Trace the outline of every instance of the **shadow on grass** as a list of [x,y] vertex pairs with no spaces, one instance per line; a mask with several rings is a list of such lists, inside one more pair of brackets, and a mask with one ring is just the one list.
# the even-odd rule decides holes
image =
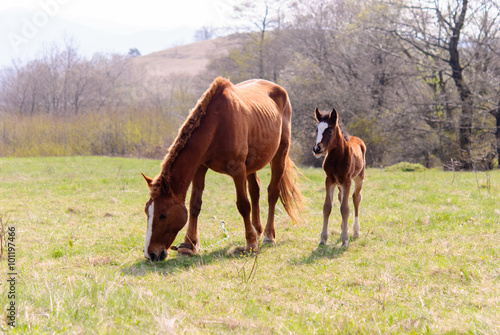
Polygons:
[[[307,257],[302,259],[298,259],[292,262],[292,264],[297,265],[312,264],[317,260],[322,258],[335,259],[339,258],[349,249],[341,246],[341,240],[340,238],[333,244],[320,245]],[[354,241],[350,238],[350,244]]]
[[[134,276],[144,276],[150,273],[159,273],[165,275],[173,274],[193,268],[200,267],[231,259],[247,259],[251,260],[255,259],[255,253],[250,253],[246,252],[240,253],[239,252],[233,253],[232,249],[240,246],[234,245],[229,245],[207,253],[203,252],[200,254],[192,256],[182,256],[171,250],[169,251],[169,255],[164,261],[154,262],[146,259],[137,261],[133,264],[127,267],[122,268],[123,275]],[[260,247],[259,255],[263,253],[268,249],[274,246],[265,244]]]

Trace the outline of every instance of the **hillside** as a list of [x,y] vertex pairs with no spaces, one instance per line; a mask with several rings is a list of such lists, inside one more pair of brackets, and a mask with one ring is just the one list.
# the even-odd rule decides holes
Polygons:
[[152,77],[167,77],[174,74],[185,74],[193,76],[203,71],[209,63],[209,58],[215,56],[227,54],[230,48],[238,43],[238,39],[231,37],[223,37],[212,40],[207,40],[186,45],[173,47],[165,50],[134,58],[132,61],[133,64],[146,72],[146,74]]

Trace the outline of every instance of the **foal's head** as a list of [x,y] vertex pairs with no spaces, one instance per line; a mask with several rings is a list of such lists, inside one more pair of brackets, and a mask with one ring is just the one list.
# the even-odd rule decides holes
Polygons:
[[153,261],[166,259],[168,251],[176,237],[177,233],[183,228],[187,221],[187,209],[183,202],[178,199],[173,193],[167,180],[161,177],[154,180],[142,174],[150,189],[150,197],[145,206],[145,212],[147,216],[147,230],[144,249],[144,256]]
[[324,156],[327,153],[330,146],[333,145],[333,139],[337,137],[337,132],[341,131],[338,124],[338,114],[334,109],[329,113],[323,113],[316,107],[315,114],[316,120],[318,121],[316,145],[313,148],[313,152],[316,157]]

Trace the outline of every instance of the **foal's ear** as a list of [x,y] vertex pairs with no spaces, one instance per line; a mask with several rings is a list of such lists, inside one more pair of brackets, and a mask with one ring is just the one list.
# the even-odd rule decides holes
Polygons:
[[145,175],[144,173],[141,173],[143,177],[146,181],[148,185],[148,187],[150,187],[153,180]]
[[337,111],[333,108],[331,113],[329,114],[329,118],[333,124],[336,124],[338,120],[338,115]]
[[315,113],[315,117],[318,122],[320,122],[320,121],[322,118],[322,116],[318,108],[316,108]]

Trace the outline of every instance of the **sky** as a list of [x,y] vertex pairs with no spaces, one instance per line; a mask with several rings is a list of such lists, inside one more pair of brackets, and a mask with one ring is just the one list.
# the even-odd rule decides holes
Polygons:
[[61,43],[65,37],[73,39],[77,45],[79,51],[85,55],[90,55],[97,52],[110,52],[127,53],[130,48],[137,48],[144,54],[165,49],[169,47],[193,42],[194,32],[204,26],[215,27],[230,26],[231,0],[132,0],[128,1],[118,0],[0,0],[0,66],[10,65],[13,59],[25,60],[35,57],[43,48],[56,42]]

